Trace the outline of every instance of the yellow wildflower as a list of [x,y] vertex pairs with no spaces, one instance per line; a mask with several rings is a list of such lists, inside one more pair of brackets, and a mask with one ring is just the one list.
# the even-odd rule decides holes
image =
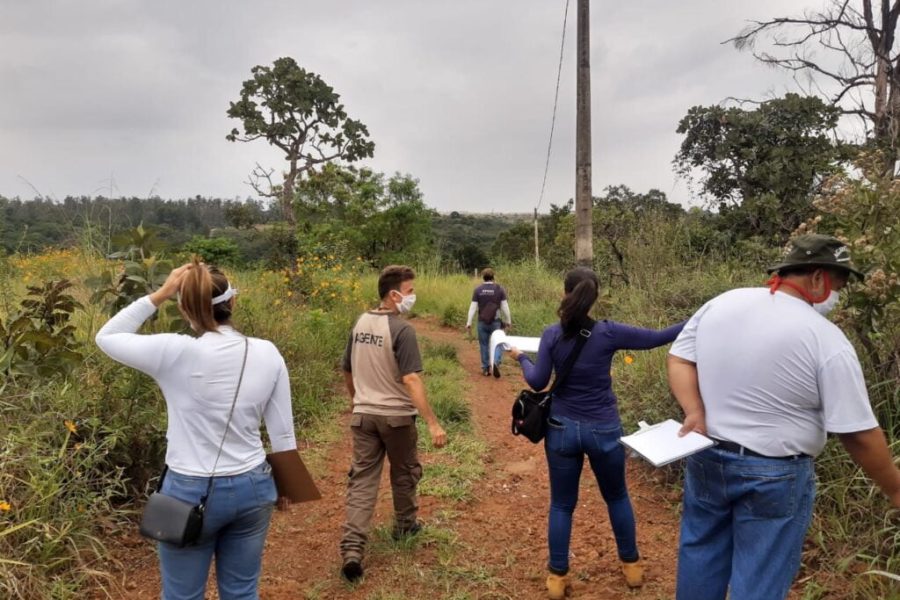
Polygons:
[[0,511],[5,512],[6,512],[10,511],[12,507],[10,503],[6,501],[0,501]]
[[290,290],[288,290],[286,295],[289,297],[291,297],[293,294],[294,293]]
[[76,425],[75,425],[74,421],[70,420],[65,420],[64,423],[65,427],[67,428],[70,433],[76,433],[77,429]]
[[634,357],[630,355],[626,355],[624,358],[624,362],[629,365],[633,363],[634,361]]

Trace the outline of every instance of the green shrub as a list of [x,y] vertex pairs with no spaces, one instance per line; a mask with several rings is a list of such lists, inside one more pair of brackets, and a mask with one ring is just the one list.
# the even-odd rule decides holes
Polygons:
[[441,324],[447,327],[460,328],[464,327],[467,315],[467,312],[465,308],[454,304],[449,304],[444,307],[441,316]]
[[239,249],[236,243],[230,239],[223,237],[215,237],[209,238],[201,236],[196,236],[183,246],[183,252],[199,255],[205,263],[218,266],[229,266],[237,264],[241,261],[241,257],[239,253]]
[[47,378],[70,372],[82,359],[78,342],[75,337],[75,328],[70,321],[75,310],[82,307],[69,292],[73,284],[65,279],[59,281],[49,281],[41,286],[27,286],[27,294],[15,311],[5,321],[0,317],[0,373],[6,378],[27,377],[35,378],[42,377]]
[[458,359],[458,354],[455,346],[449,343],[434,343],[426,340],[423,344],[423,353],[426,360],[430,358],[443,359],[452,363],[456,363]]
[[[110,464],[108,457],[117,439],[99,427],[96,420],[79,418],[75,411],[66,411],[66,402],[75,389],[67,384],[54,384],[27,391],[6,389],[0,408],[4,416],[0,423],[0,558],[0,596],[8,598],[75,598],[80,589],[102,586],[106,557],[102,535],[114,528],[121,515],[112,500],[124,496],[122,469]],[[54,398],[53,406],[48,406],[47,398]]]

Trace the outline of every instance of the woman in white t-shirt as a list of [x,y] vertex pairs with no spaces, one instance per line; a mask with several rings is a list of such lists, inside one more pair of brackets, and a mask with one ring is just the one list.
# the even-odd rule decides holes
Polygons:
[[[183,548],[160,542],[159,546],[163,600],[203,599],[211,560],[215,556],[219,597],[224,600],[256,599],[263,547],[277,493],[260,435],[260,420],[265,420],[273,452],[296,449],[288,374],[283,358],[270,341],[242,336],[231,324],[236,292],[222,273],[195,260],[172,271],[161,288],[129,305],[109,320],[95,336],[98,346],[113,359],[146,373],[158,383],[166,401],[168,418],[166,466],[161,492],[196,505],[213,477],[211,492],[207,500],[202,533],[197,544]],[[140,327],[167,300],[177,298],[181,313],[197,335],[136,333]]]

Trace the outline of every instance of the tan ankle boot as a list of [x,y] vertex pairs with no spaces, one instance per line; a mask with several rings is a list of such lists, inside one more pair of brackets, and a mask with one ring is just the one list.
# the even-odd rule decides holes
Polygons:
[[552,600],[564,600],[567,594],[567,590],[568,586],[567,577],[553,574],[552,573],[548,575],[546,583],[548,592],[548,597]]
[[642,563],[639,559],[637,562],[628,563],[624,562],[622,564],[622,570],[628,587],[633,588],[641,587],[643,584],[643,568]]

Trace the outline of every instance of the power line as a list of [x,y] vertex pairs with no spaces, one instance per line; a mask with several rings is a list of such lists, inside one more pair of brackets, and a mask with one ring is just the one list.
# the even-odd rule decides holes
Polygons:
[[542,202],[545,190],[549,167],[554,129],[557,112],[559,92],[564,53],[567,21],[570,0],[566,1],[560,48],[560,53],[555,93],[550,133],[545,164],[545,168],[539,200],[535,211],[539,210]]

